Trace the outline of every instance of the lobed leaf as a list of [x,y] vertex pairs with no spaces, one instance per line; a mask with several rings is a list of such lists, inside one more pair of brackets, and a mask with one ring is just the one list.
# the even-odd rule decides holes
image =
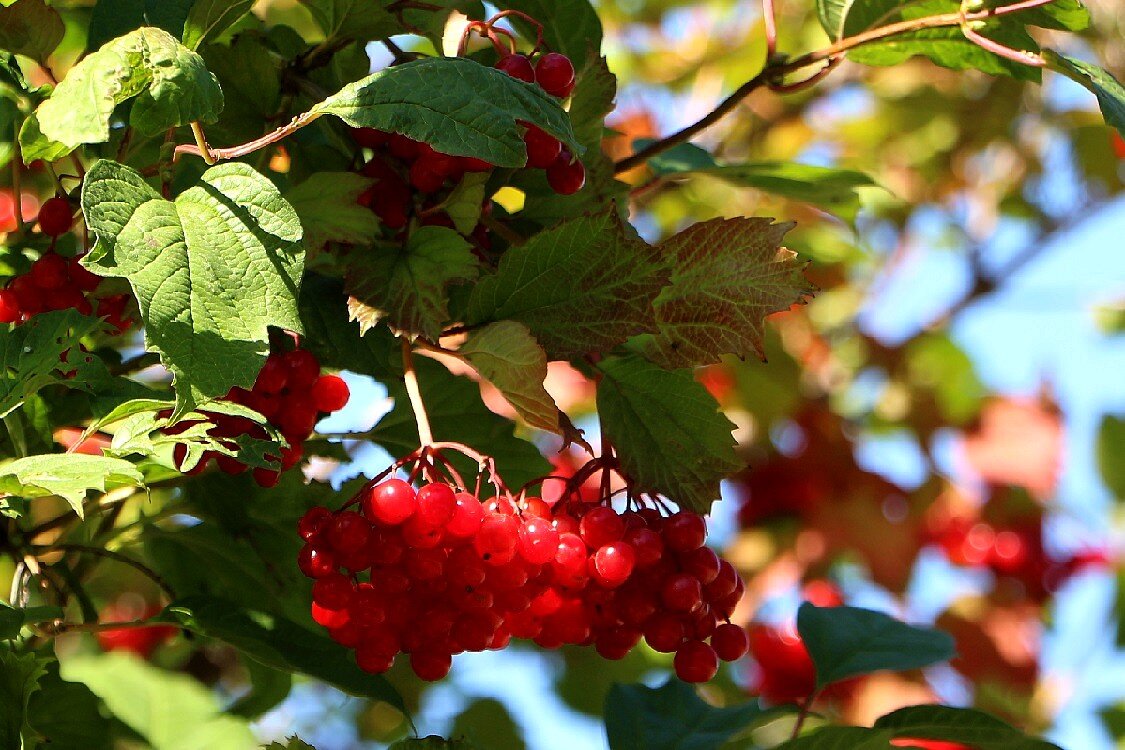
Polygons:
[[79,516],[83,517],[83,502],[89,489],[104,493],[113,488],[127,486],[143,486],[145,479],[135,465],[123,459],[100,455],[75,454],[48,454],[25,457],[0,465],[0,492],[27,498],[59,496],[65,499]]

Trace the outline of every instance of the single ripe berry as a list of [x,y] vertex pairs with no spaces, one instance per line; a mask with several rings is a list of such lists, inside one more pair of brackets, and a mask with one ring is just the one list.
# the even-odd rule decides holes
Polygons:
[[310,545],[305,545],[301,550],[298,556],[298,566],[304,575],[310,578],[319,579],[336,572],[336,560],[330,551]]
[[684,643],[678,650],[674,659],[674,667],[677,675],[681,680],[691,683],[699,683],[706,682],[713,678],[718,670],[718,661],[714,648],[701,641],[695,640]]
[[677,552],[685,552],[703,547],[706,537],[706,526],[702,516],[688,511],[680,511],[667,519],[663,531],[664,540],[668,547]]
[[592,549],[596,549],[620,540],[624,535],[625,529],[624,523],[619,515],[611,508],[607,506],[596,506],[584,515],[579,524],[579,533],[584,542]]
[[661,600],[668,609],[680,612],[692,612],[702,605],[702,590],[698,579],[687,573],[676,573],[668,578],[661,589]]
[[372,128],[351,128],[351,135],[356,144],[363,148],[370,148],[374,149],[382,146],[387,142],[388,136],[386,132],[377,130]]
[[301,349],[296,349],[283,355],[283,361],[288,371],[287,384],[290,389],[306,389],[311,387],[320,375],[320,365],[315,356],[309,351]]
[[269,395],[280,393],[286,387],[288,374],[286,365],[280,355],[270,355],[263,366],[258,375],[253,388],[254,392]]
[[324,527],[332,518],[332,513],[327,508],[320,506],[315,506],[307,511],[298,522],[297,527],[299,535],[306,541],[310,541],[319,534]]
[[715,580],[719,574],[721,566],[721,560],[715,552],[708,547],[700,547],[680,555],[680,563],[684,571],[689,573],[695,577],[705,586]]
[[676,651],[683,642],[686,635],[686,629],[681,619],[672,613],[661,613],[652,617],[645,629],[644,636],[647,643],[653,650],[664,653],[670,653]]
[[508,562],[514,556],[519,540],[519,522],[514,516],[499,514],[493,514],[484,519],[474,541],[474,545],[480,555],[493,564]]
[[420,679],[427,681],[438,681],[447,675],[451,666],[451,654],[434,651],[418,651],[410,655],[410,663],[413,670]]
[[32,264],[29,275],[33,284],[40,289],[49,290],[58,289],[68,283],[68,263],[66,259],[54,252],[47,252]]
[[347,577],[339,573],[332,573],[317,580],[313,586],[313,602],[327,609],[334,610],[343,610],[348,606],[354,590],[352,583]]
[[546,179],[552,190],[561,195],[571,195],[581,190],[585,183],[585,171],[581,161],[575,159],[568,149],[562,148],[557,158],[546,170]]
[[655,564],[660,561],[664,553],[664,544],[661,534],[649,528],[635,528],[627,530],[623,540],[631,545],[634,549],[636,557],[636,567],[645,568]]
[[64,197],[56,196],[44,202],[39,211],[38,220],[41,231],[48,236],[57,237],[69,231],[73,223],[70,202]]
[[473,536],[480,527],[484,517],[484,510],[477,498],[466,492],[456,493],[456,505],[453,516],[446,526],[446,531],[450,536],[463,539]]
[[357,511],[341,511],[331,524],[327,526],[327,538],[330,545],[336,552],[346,555],[359,551],[367,543],[371,528],[370,524]]
[[625,582],[633,572],[636,558],[634,549],[625,542],[614,542],[599,548],[593,557],[593,569],[592,574],[597,582],[607,588],[615,588]]
[[510,54],[503,57],[496,63],[495,67],[513,77],[528,83],[534,83],[536,80],[536,73],[528,57],[521,54]]
[[534,125],[528,125],[524,138],[527,154],[526,167],[531,168],[545,169],[551,166],[558,157],[562,147],[560,141]]
[[535,80],[548,94],[560,98],[567,98],[572,92],[575,85],[575,71],[573,65],[568,57],[559,53],[552,52],[541,56],[535,67]]
[[416,516],[421,522],[434,527],[445,526],[454,516],[457,506],[457,498],[452,488],[445,484],[436,483],[423,486],[417,491],[417,505]]
[[348,385],[341,377],[334,375],[322,375],[314,383],[311,390],[311,396],[315,407],[318,412],[330,413],[338,411],[345,406],[350,396],[350,391]]
[[0,323],[11,323],[17,321],[20,316],[20,304],[15,294],[6,288],[0,291]]
[[554,559],[558,548],[559,534],[547,519],[533,517],[526,521],[519,529],[519,551],[522,558],[533,565],[543,565]]
[[365,494],[361,502],[363,513],[370,522],[391,525],[401,524],[413,515],[417,507],[417,499],[414,489],[407,483],[399,479],[389,479],[376,486]]
[[732,623],[726,623],[716,627],[711,636],[711,645],[718,657],[724,661],[735,661],[747,653],[749,642],[746,631],[741,627]]
[[255,468],[252,473],[254,480],[260,487],[267,488],[271,488],[277,485],[280,480],[281,472],[263,468]]

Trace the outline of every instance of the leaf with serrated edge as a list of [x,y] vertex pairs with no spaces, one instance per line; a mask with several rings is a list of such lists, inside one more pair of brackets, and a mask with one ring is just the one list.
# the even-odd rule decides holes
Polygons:
[[646,242],[610,208],[600,214],[573,219],[536,235],[505,253],[495,274],[481,280],[472,291],[467,312],[468,324],[510,319],[525,323],[553,359],[563,359],[593,351],[606,351],[623,342],[626,338],[655,330],[654,299],[667,282],[668,272],[660,251]]
[[174,203],[165,200],[134,171],[115,162],[100,161],[88,172],[81,197],[86,220],[99,242],[85,263],[95,274],[128,278],[139,301],[148,346],[159,353],[175,377],[178,415],[199,402],[224,395],[234,385],[250,388],[269,351],[268,326],[301,332],[296,302],[304,263],[299,217],[270,181],[243,163],[222,164],[205,171],[198,184],[179,195]]
[[457,231],[466,236],[472,232],[479,222],[485,197],[485,190],[489,175],[485,173],[472,173],[466,173],[453,189],[442,205],[444,211],[449,216]]
[[919,668],[950,659],[955,655],[954,640],[946,633],[930,628],[915,627],[879,612],[855,607],[818,607],[805,602],[798,611],[797,628],[816,668],[816,685],[820,688],[847,678],[884,670],[902,671]]
[[379,3],[371,0],[299,0],[307,8],[328,39],[349,38],[364,41],[388,37],[404,30],[401,23]]
[[801,271],[804,264],[797,262],[795,253],[781,247],[783,237],[793,224],[773,224],[769,218],[715,219],[696,224],[666,240],[659,246],[665,257],[675,259],[671,283],[662,290],[654,304],[660,330],[647,353],[655,360],[670,368],[712,364],[725,354],[763,356],[764,319],[769,314],[787,309],[814,290]]
[[717,401],[685,370],[668,371],[635,355],[605,358],[597,366],[603,375],[598,385],[597,408],[606,436],[616,449],[623,471],[634,483],[635,491],[661,493],[682,507],[701,513],[707,512],[712,502],[720,497],[719,481],[742,466],[734,451],[733,424],[719,411]]
[[144,27],[110,42],[74,66],[46,100],[35,110],[42,135],[71,148],[84,143],[106,142],[110,135],[110,118],[116,106],[129,99],[135,99],[130,112],[130,123],[145,133],[151,134],[194,121],[213,122],[223,107],[223,96],[216,79],[207,70],[201,57],[183,46],[165,31],[151,27]]
[[368,127],[401,134],[426,143],[444,154],[478,157],[498,166],[521,167],[527,162],[523,140],[524,127],[516,121],[530,122],[567,144],[576,153],[581,153],[567,116],[557,101],[536,86],[519,81],[500,71],[463,58],[425,58],[389,68],[348,85],[311,109],[311,116],[334,114],[353,127]]
[[349,309],[352,319],[360,323],[361,335],[384,319],[394,329],[413,335],[422,335],[434,341],[440,337],[442,324],[448,319],[447,287],[453,282],[473,280],[477,273],[477,261],[468,242],[453,230],[444,227],[426,226],[412,232],[406,246],[400,250],[380,248],[375,251],[360,251],[351,257],[346,277],[345,289],[350,296]]
[[107,456],[76,454],[50,454],[25,457],[0,466],[0,492],[27,498],[34,498],[54,495],[64,497],[79,516],[83,517],[83,503],[88,489],[103,492],[121,486],[143,486],[144,478],[134,464],[124,460]]
[[320,248],[329,241],[353,244],[369,244],[379,230],[379,221],[371,210],[357,203],[358,198],[373,182],[359,174],[340,172],[317,172],[295,187],[287,191],[284,196],[297,212],[304,230],[304,239],[306,247],[311,250]]
[[568,421],[543,386],[547,373],[547,356],[524,325],[513,321],[500,321],[473,332],[458,351],[480,375],[494,385],[528,425],[562,435],[567,432],[564,428]]

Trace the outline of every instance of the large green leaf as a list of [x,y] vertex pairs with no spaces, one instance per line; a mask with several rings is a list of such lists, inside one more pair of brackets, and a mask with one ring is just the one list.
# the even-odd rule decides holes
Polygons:
[[920,668],[952,658],[955,654],[954,642],[951,636],[939,630],[912,626],[879,612],[853,607],[819,607],[806,603],[799,608],[797,622],[798,630],[816,668],[818,689],[850,677],[886,670],[902,671]]
[[553,399],[546,391],[543,384],[547,374],[547,356],[524,325],[513,321],[500,321],[473,332],[458,351],[480,375],[494,385],[522,418],[532,427],[562,434],[568,433],[569,421],[559,410]]
[[505,253],[495,274],[481,280],[472,291],[467,312],[468,324],[511,319],[525,324],[553,358],[567,358],[593,351],[607,351],[631,336],[656,330],[652,303],[669,278],[665,260],[659,250],[649,245],[611,209],[596,215],[576,218],[540,233]]
[[[104,323],[100,320],[82,315],[74,309],[38,314],[26,323],[14,327],[0,326],[0,417],[8,415],[28,398],[46,386],[60,383],[73,388],[83,387],[87,378],[101,363],[95,356],[78,352],[82,338],[104,329]],[[67,377],[71,371],[77,372],[74,378]]]
[[39,688],[39,684],[46,671],[44,661],[32,653],[17,655],[0,644],[0,747],[13,750],[20,750],[25,747],[24,737],[27,730],[29,700]]
[[[515,489],[527,482],[550,472],[551,466],[534,444],[514,436],[514,423],[491,412],[482,401],[478,385],[469,379],[451,374],[443,365],[418,356],[415,362],[421,392],[424,399],[435,440],[460,442],[494,457],[500,475],[509,487]],[[394,408],[372,429],[371,438],[397,458],[408,454],[420,445],[415,419],[402,383],[393,381],[387,384],[390,395],[395,401]],[[476,464],[450,451],[449,456],[467,481],[476,474]]]
[[623,470],[638,491],[660,493],[679,505],[701,513],[707,512],[711,503],[719,498],[719,481],[742,466],[734,452],[733,425],[719,410],[715,399],[685,370],[668,371],[636,355],[608,357],[597,365],[603,376],[599,383],[597,395],[598,412],[606,437],[615,448]]
[[361,175],[347,172],[318,172],[285,193],[285,197],[297,212],[304,230],[304,240],[307,249],[319,249],[329,241],[352,244],[369,244],[379,231],[379,221],[371,210],[357,203],[358,196],[371,185],[371,181]]
[[575,153],[581,152],[566,114],[558,103],[537,86],[519,81],[497,70],[468,59],[436,57],[419,60],[388,68],[348,85],[311,109],[311,115],[333,114],[354,127],[368,127],[400,133],[416,140],[426,142],[439,152],[480,158],[498,166],[517,167],[527,162],[521,127],[517,121],[532,123],[571,146]]
[[379,247],[371,250],[363,249],[354,251],[350,257],[345,284],[352,318],[358,321],[362,332],[368,331],[383,320],[394,329],[412,336],[421,335],[436,341],[449,317],[447,290],[451,284],[476,278],[478,263],[469,242],[454,230],[437,226],[425,226],[411,232],[404,246],[397,248]]
[[134,464],[122,459],[99,455],[71,454],[47,454],[26,457],[0,465],[0,492],[25,498],[33,498],[53,495],[63,497],[80,517],[83,513],[83,502],[89,489],[101,492],[124,486],[143,486],[143,476]]
[[392,359],[398,356],[399,343],[386,326],[377,326],[361,334],[359,323],[350,319],[342,284],[338,280],[309,274],[302,287],[300,302],[300,312],[307,336],[305,344],[318,358],[324,367],[348,370],[377,378],[387,378],[392,372]]
[[725,354],[764,356],[763,340],[766,315],[787,309],[814,291],[794,253],[780,246],[783,237],[793,224],[774,224],[767,218],[718,219],[695,224],[660,244],[660,251],[674,262],[671,283],[662,290],[654,303],[660,331],[652,340],[650,356],[669,368],[714,364]]
[[101,700],[85,685],[78,682],[68,682],[61,678],[58,662],[51,661],[45,668],[45,673],[39,683],[39,690],[32,695],[27,708],[28,722],[41,747],[50,750],[110,750],[113,746],[111,739],[111,723],[104,714]]
[[56,10],[46,5],[44,0],[18,0],[14,5],[0,13],[0,48],[14,54],[24,55],[43,63],[62,41],[65,31],[64,23]]
[[1045,56],[1051,68],[1072,79],[1092,92],[1096,96],[1106,124],[1116,129],[1125,138],[1125,87],[1109,72],[1095,65],[1047,50]]
[[350,652],[323,634],[300,626],[284,617],[268,612],[247,608],[233,602],[204,596],[195,596],[178,600],[167,607],[161,617],[164,621],[176,623],[196,633],[226,642],[251,657],[272,668],[299,672],[326,682],[349,694],[382,700],[405,712],[405,708],[400,696],[382,676],[367,674],[357,666]]
[[182,42],[188,49],[195,50],[217,37],[236,23],[249,12],[255,0],[195,0],[185,21]]
[[716,750],[736,736],[775,713],[763,710],[755,700],[723,708],[714,707],[701,700],[693,687],[673,678],[657,688],[650,688],[640,684],[632,685],[615,684],[607,694],[605,707],[606,727],[610,750]]
[[166,201],[133,170],[114,162],[100,161],[88,172],[81,197],[87,222],[99,241],[86,264],[98,275],[128,278],[139,301],[149,347],[158,352],[175,377],[179,413],[201,401],[223,395],[234,385],[250,388],[269,351],[268,325],[300,332],[297,300],[304,259],[300,219],[271,182],[244,163],[219,164],[205,172],[197,185],[180,194],[174,202]]
[[[543,35],[548,49],[567,55],[577,70],[582,70],[589,57],[595,57],[599,54],[603,35],[601,22],[590,0],[503,0],[495,4],[502,9],[511,9],[523,12],[543,25]],[[528,37],[534,39],[536,32],[532,25],[516,17],[514,22]]]
[[161,29],[144,27],[110,42],[74,66],[47,99],[36,110],[39,128],[45,137],[73,149],[81,144],[106,142],[110,136],[110,119],[116,105],[134,98],[129,122],[145,134],[153,134],[194,121],[214,122],[223,106],[223,96],[216,80],[207,70],[201,57],[183,46],[173,37]]
[[366,41],[385,38],[403,32],[402,24],[384,8],[382,4],[373,0],[299,0],[307,8],[328,39],[346,38]]
[[209,750],[213,748],[248,748],[256,746],[254,736],[244,719],[222,713],[216,694],[187,674],[166,671],[148,663],[131,652],[117,651],[98,655],[75,656],[62,662],[61,675],[70,681],[83,683],[103,701],[113,715],[146,740],[153,750]]

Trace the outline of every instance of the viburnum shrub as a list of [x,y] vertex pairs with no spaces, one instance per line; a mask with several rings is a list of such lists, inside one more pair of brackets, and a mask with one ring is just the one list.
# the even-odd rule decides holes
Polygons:
[[[992,394],[947,322],[972,309],[1046,246],[1067,216],[1086,216],[1119,193],[1121,141],[1074,107],[1074,92],[1037,97],[1018,85],[1058,74],[1092,90],[1111,127],[1124,129],[1125,89],[1089,58],[1123,59],[1116,36],[1084,31],[1090,16],[1079,0],[787,2],[783,41],[824,43],[810,51],[780,49],[775,9],[696,4],[250,0],[0,0],[0,571],[0,745],[6,748],[252,747],[295,713],[334,711],[323,738],[343,747],[371,739],[405,749],[516,742],[467,674],[488,669],[490,686],[549,686],[559,698],[527,721],[568,723],[561,706],[604,715],[610,749],[743,747],[1058,750],[999,719],[1046,728],[1062,680],[1041,670],[1037,641],[1056,594],[1117,563],[1107,529],[1058,545],[1060,458],[1071,422],[1048,388],[1034,400]],[[888,271],[914,266],[914,250],[937,239],[966,250],[964,294],[902,341],[870,323]],[[1106,416],[1097,452],[1107,488],[1121,496],[1122,421]],[[886,435],[917,452],[921,478],[909,487],[871,457]],[[402,737],[435,716],[449,717],[456,738]],[[384,705],[372,711],[293,677]],[[1023,253],[997,228],[1036,239]],[[945,706],[951,684],[975,707]],[[1116,309],[1106,309],[1106,331],[1121,330]],[[326,735],[354,719],[356,737]],[[933,585],[937,569],[965,586]]]

